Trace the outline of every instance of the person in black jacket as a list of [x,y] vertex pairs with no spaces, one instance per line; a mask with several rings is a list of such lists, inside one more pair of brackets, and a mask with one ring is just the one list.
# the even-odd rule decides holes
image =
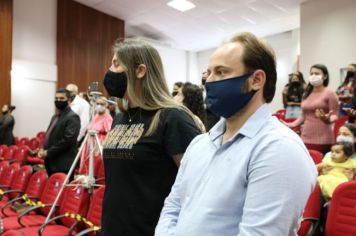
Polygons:
[[2,108],[2,112],[3,116],[1,117],[0,118],[0,144],[4,144],[8,146],[15,144],[15,141],[13,133],[13,129],[15,124],[15,120],[11,113],[15,108],[15,106],[10,106],[12,105],[5,104]]
[[80,117],[74,112],[73,112],[69,106],[69,102],[70,94],[68,90],[61,88],[56,91],[55,98],[56,114],[52,118],[49,126],[47,130],[43,146],[38,153],[38,157],[45,159],[45,166],[48,173],[50,175],[56,172],[68,173],[71,166],[77,153],[77,139],[80,129]]

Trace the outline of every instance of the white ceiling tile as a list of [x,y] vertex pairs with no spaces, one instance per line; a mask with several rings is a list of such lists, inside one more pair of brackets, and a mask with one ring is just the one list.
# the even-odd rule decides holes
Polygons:
[[268,35],[293,29],[299,27],[299,3],[305,0],[191,0],[197,7],[184,13],[174,10],[166,5],[169,0],[93,0],[76,0],[76,1],[113,16],[125,20],[125,31],[127,36],[140,36],[147,37],[166,42],[170,44],[186,50],[196,51],[214,47],[235,33],[241,31],[251,31],[256,33],[260,36]]

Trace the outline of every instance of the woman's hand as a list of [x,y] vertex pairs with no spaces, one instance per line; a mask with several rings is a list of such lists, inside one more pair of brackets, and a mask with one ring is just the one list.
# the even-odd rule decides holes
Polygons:
[[315,116],[321,120],[325,122],[329,122],[330,120],[330,116],[331,116],[333,111],[329,111],[327,114],[323,109],[316,109],[315,112]]
[[343,109],[347,115],[347,116],[352,117],[356,117],[356,110],[355,109],[347,108],[343,108]]

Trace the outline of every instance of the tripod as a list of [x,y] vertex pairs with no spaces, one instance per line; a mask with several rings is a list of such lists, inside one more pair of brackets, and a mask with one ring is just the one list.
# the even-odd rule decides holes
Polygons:
[[[90,195],[93,191],[93,187],[101,185],[95,184],[94,169],[94,160],[95,146],[97,146],[102,157],[102,147],[99,140],[97,131],[93,129],[94,121],[94,114],[96,105],[96,101],[101,94],[100,92],[94,91],[90,92],[91,104],[92,104],[90,117],[90,128],[85,136],[85,137],[72,164],[70,169],[67,174],[67,175],[55,200],[45,220],[45,225],[49,221],[56,208],[56,206],[66,186],[83,186],[89,189]],[[86,145],[89,139],[89,167],[87,175],[77,179],[82,183],[80,184],[76,184],[74,185],[68,184],[70,177],[75,169],[83,151]]]

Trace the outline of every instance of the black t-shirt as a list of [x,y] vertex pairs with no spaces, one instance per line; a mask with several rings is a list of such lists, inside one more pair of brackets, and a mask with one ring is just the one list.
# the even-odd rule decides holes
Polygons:
[[103,146],[103,155],[105,166],[105,176],[106,188],[104,197],[102,219],[102,235],[107,236],[152,236],[160,214],[165,199],[168,195],[175,179],[178,169],[171,156],[178,154],[183,154],[193,138],[200,133],[193,120],[189,115],[182,111],[172,108],[161,110],[160,121],[156,130],[151,136],[144,136],[156,111],[149,111],[138,108],[134,108],[125,113],[117,115],[113,122],[112,129],[108,134]]

